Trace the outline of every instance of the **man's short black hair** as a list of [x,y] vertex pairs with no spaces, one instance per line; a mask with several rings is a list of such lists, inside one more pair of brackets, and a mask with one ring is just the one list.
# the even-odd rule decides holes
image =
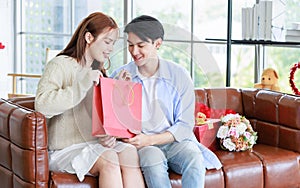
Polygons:
[[149,38],[152,42],[159,38],[164,39],[164,29],[162,25],[156,18],[147,15],[143,15],[138,17],[137,17],[125,26],[124,32],[127,33],[131,32],[138,36],[140,39],[146,42],[149,42]]

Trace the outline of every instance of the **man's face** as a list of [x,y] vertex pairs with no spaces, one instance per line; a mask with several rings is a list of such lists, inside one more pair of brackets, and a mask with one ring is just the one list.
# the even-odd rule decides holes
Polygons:
[[154,42],[149,39],[147,42],[142,40],[135,34],[131,32],[129,32],[128,35],[128,49],[134,61],[137,66],[142,66],[144,65],[152,59],[157,59],[157,49],[160,45],[160,43],[158,41],[161,39],[158,39],[155,41]]

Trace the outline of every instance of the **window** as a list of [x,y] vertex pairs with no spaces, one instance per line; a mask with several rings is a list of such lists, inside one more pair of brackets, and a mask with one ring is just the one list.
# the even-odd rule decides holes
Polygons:
[[[269,68],[274,68],[279,73],[279,85],[282,92],[289,93],[293,93],[289,84],[289,69],[296,63],[300,61],[300,46],[272,45],[259,45],[260,51],[261,69]],[[232,45],[231,62],[231,86],[236,87],[253,87],[255,78],[255,45]],[[273,7],[272,18],[272,25],[273,41],[285,41],[285,30],[291,27],[291,22],[299,22],[300,14],[297,7],[300,5],[300,0],[273,0],[272,3]],[[232,39],[241,39],[241,8],[246,6],[251,7],[256,2],[252,0],[244,1],[232,0],[233,9],[232,13]],[[295,76],[295,83],[300,83],[300,79],[299,76]],[[262,70],[260,70],[261,74]]]
[[[42,73],[46,62],[46,48],[57,50],[62,50],[67,44],[80,21],[90,13],[96,11],[102,11],[110,15],[115,18],[116,21],[120,26],[123,21],[123,11],[123,0],[112,0],[108,1],[102,0],[89,0],[85,1],[81,0],[46,0],[42,1],[38,0],[18,0],[16,5],[17,9],[16,14],[17,21],[16,40],[17,43],[16,48],[16,54],[18,54],[16,61],[16,72],[40,74]],[[18,90],[22,92],[35,94],[35,93],[38,80],[26,80],[23,78],[18,81]]]
[[[277,71],[279,75],[279,86],[281,87],[281,91],[287,93],[293,93],[289,83],[290,70],[295,63],[300,62],[300,45],[296,46],[276,46],[278,47],[267,46],[265,50],[266,54],[265,67],[274,67]],[[299,13],[300,0],[286,0],[281,3],[282,8],[285,14],[283,18],[284,22],[283,23],[284,29],[292,29],[291,23],[300,21],[300,11]],[[299,89],[300,75],[299,71],[294,74],[294,81]],[[284,39],[285,34],[285,30],[280,30],[279,26],[279,30],[282,34]]]
[[[154,0],[51,0],[17,0],[16,5],[16,15],[17,21],[16,38],[16,72],[42,74],[45,64],[45,52],[47,47],[60,50],[64,48],[81,20],[93,11],[101,11],[113,17],[120,27],[121,38],[117,42],[111,57],[112,66],[110,70],[113,70],[121,65],[130,61],[130,56],[127,51],[127,44],[122,35],[124,24],[139,15],[148,14],[158,18],[164,25],[166,34],[164,44],[159,50],[159,55],[182,65],[189,71],[196,87],[218,87],[225,86],[226,80],[226,57],[227,19],[227,1],[221,0],[210,1],[202,0],[174,0],[170,1]],[[255,66],[254,68],[255,47],[249,45],[232,45],[231,62],[231,87],[253,87]],[[292,93],[288,85],[289,67],[294,63],[299,61],[299,57],[295,56],[299,53],[299,48],[292,48],[267,46],[263,48],[265,52],[264,67],[274,66],[279,70],[281,91]],[[242,1],[238,0],[232,0],[233,7],[232,26],[232,39],[241,39],[241,7],[253,4],[255,0]],[[273,2],[284,2],[284,12],[286,23],[290,23],[300,17],[298,9],[300,0],[287,1],[273,0]],[[18,85],[18,89],[27,93],[35,93],[37,81],[21,80]],[[274,24],[274,28],[282,32],[282,28]]]
[[[214,44],[209,44],[205,42],[205,38],[221,38],[225,39],[226,35],[227,22],[226,18],[227,10],[226,1],[218,0],[209,2],[204,0],[190,1],[174,0],[170,1],[152,0],[133,0],[133,17],[134,17],[144,14],[149,14],[159,19],[163,23],[165,30],[165,40],[163,45],[159,52],[162,57],[173,61],[182,65],[190,72],[193,79],[195,87],[225,86],[225,71],[221,71],[220,66],[223,67],[226,65],[226,45]],[[216,31],[214,30],[217,23],[220,27]]]

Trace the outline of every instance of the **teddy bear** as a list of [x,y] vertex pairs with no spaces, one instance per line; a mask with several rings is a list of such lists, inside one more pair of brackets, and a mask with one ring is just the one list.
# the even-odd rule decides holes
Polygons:
[[201,125],[206,123],[207,119],[205,114],[201,112],[198,112],[196,115],[195,119],[196,123],[196,125]]
[[261,83],[256,83],[254,84],[254,88],[269,89],[269,90],[280,91],[280,87],[278,85],[278,75],[276,71],[272,68],[268,68],[264,70],[261,77]]

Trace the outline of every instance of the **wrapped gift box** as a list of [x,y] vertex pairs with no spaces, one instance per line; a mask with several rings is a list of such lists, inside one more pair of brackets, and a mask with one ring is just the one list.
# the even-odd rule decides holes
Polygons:
[[213,151],[217,150],[219,147],[216,136],[219,128],[221,126],[221,122],[220,119],[208,119],[208,121],[204,124],[200,125],[196,125],[194,128],[194,133],[196,137],[199,142]]

